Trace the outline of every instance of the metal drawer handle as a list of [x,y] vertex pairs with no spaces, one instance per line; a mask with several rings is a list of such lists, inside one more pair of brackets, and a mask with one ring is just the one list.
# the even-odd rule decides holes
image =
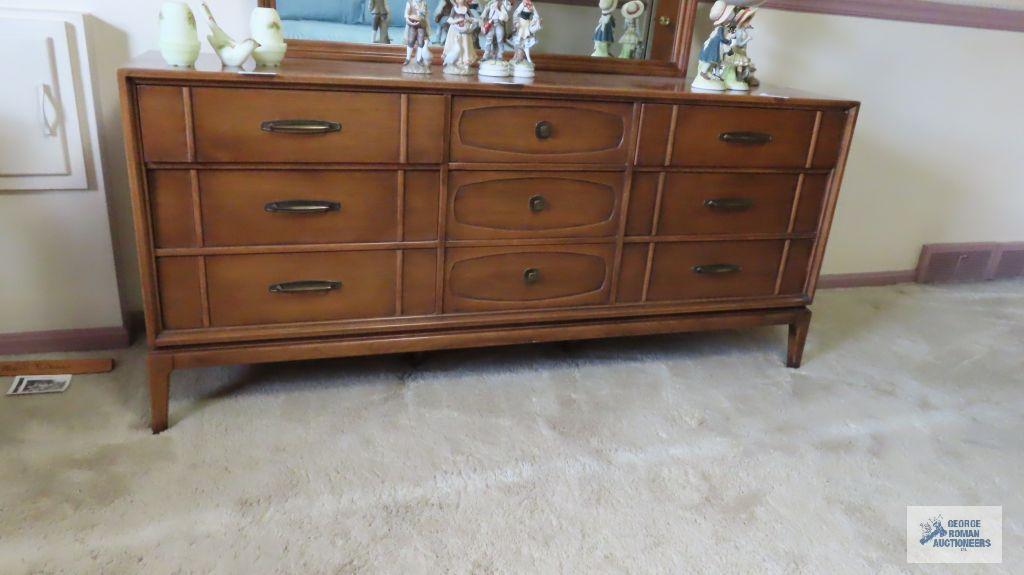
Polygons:
[[539,195],[534,195],[529,200],[529,207],[532,212],[538,213],[546,209],[548,204],[546,200],[543,196]]
[[541,121],[536,124],[535,129],[535,134],[537,138],[542,140],[547,139],[551,137],[553,128],[551,123],[547,121]]
[[269,286],[269,292],[274,293],[298,293],[327,292],[340,289],[342,285],[341,281],[321,280],[304,280],[299,281],[279,283]]
[[733,211],[742,211],[750,209],[753,205],[753,200],[749,198],[716,198],[704,200],[704,205],[709,208],[714,210]]
[[720,275],[741,272],[743,267],[733,264],[705,264],[703,265],[697,265],[692,268],[694,273],[704,275]]
[[725,143],[755,145],[764,145],[772,143],[775,138],[770,134],[755,132],[727,132],[720,134],[720,140]]
[[323,134],[341,131],[342,127],[340,123],[330,121],[318,120],[310,120],[297,119],[293,120],[282,120],[264,121],[261,125],[261,129],[267,132],[287,134]]
[[284,201],[269,202],[265,206],[265,211],[273,213],[291,213],[304,214],[323,213],[341,210],[341,203],[327,201],[313,200],[288,200]]
[[525,284],[533,284],[537,283],[540,279],[540,270],[535,268],[529,268],[524,271],[523,276]]

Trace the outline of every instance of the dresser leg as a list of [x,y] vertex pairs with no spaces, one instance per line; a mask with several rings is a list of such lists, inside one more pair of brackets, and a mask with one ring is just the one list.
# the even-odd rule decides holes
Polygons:
[[148,365],[151,408],[151,428],[153,433],[157,434],[167,429],[168,423],[170,376],[173,369],[173,356],[162,354],[149,354],[148,359]]
[[798,368],[801,366],[804,349],[809,330],[812,314],[810,310],[804,309],[799,314],[793,323],[789,324],[788,350],[787,359],[787,366],[791,368]]

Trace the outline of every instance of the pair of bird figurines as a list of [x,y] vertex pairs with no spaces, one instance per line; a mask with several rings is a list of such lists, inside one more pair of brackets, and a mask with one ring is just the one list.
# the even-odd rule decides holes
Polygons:
[[[280,16],[274,8],[255,8],[250,23],[253,37],[240,42],[235,41],[218,25],[205,1],[201,3],[207,16],[210,33],[206,38],[225,67],[240,67],[252,56],[260,67],[278,67],[286,54],[287,47],[283,35]],[[198,58],[200,47],[195,17],[189,6],[185,2],[172,1],[163,3],[160,13],[160,51],[168,65],[180,67],[192,67]]]
[[756,7],[749,4],[759,5],[764,2],[743,2],[744,6],[737,7],[722,0],[717,0],[712,7],[710,14],[714,29],[702,48],[699,59],[698,73],[692,85],[696,89],[720,92],[729,91],[747,91],[761,84],[754,74],[756,68],[747,53],[747,47],[751,39],[752,21],[757,11]]

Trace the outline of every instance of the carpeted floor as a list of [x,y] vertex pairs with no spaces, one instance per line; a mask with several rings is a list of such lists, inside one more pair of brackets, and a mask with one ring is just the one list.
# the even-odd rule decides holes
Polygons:
[[142,347],[116,352],[121,365],[112,376],[77,376],[65,395],[0,398],[0,573],[144,574],[499,573],[945,573],[950,567],[905,564],[906,505],[1004,505],[1004,564],[961,567],[956,573],[1024,573],[1024,282],[942,288],[903,287],[820,292],[803,370],[784,369],[784,328],[429,354],[419,367],[395,357],[181,371],[173,377],[170,431],[155,437],[146,431],[146,389]]

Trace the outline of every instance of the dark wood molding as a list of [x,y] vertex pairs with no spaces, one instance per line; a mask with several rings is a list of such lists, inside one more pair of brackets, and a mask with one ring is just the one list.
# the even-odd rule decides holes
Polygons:
[[976,6],[969,6],[925,0],[769,0],[764,7],[785,10],[915,22],[1011,31],[1024,31],[1024,9],[1019,10]]
[[99,328],[41,331],[0,334],[0,355],[101,350],[129,347],[130,339],[128,329],[122,325]]

